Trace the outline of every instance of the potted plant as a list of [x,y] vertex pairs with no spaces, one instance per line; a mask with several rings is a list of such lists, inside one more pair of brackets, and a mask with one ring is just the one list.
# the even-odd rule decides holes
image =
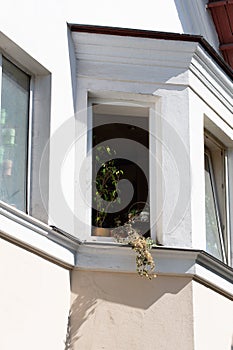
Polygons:
[[116,151],[112,149],[108,146],[101,145],[96,147],[95,162],[95,184],[94,188],[93,199],[95,206],[95,212],[93,225],[96,226],[94,230],[93,235],[104,236],[109,236],[110,234],[109,224],[107,220],[110,211],[116,203],[120,203],[120,199],[119,192],[118,183],[123,174],[123,170],[119,168],[115,159],[113,159],[116,155]]

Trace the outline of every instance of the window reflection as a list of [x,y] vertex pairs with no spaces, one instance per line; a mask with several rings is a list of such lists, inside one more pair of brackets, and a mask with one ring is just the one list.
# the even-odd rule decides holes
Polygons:
[[211,159],[209,154],[205,152],[205,199],[206,221],[206,242],[207,246],[205,250],[217,258],[223,261],[223,256],[221,242],[221,235],[222,235],[218,210],[216,197],[214,183],[214,177],[212,169]]
[[26,211],[26,190],[27,158],[28,119],[29,109],[29,96],[30,80],[29,76],[22,71],[17,67],[3,57],[2,68],[1,110],[0,121],[0,199],[18,208],[18,209]]

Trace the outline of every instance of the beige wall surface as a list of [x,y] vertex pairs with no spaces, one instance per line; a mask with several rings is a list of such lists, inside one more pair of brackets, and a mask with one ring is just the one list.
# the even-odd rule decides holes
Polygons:
[[180,277],[158,277],[151,281],[143,279],[134,274],[80,271],[76,270],[72,274],[72,299],[70,323],[69,344],[66,349],[79,350],[98,350],[102,349],[109,350],[137,350],[141,349],[154,350],[169,350],[173,349],[186,350],[193,350],[192,286],[190,278]]
[[194,336],[195,350],[231,350],[233,345],[232,341],[233,339],[233,305],[232,301],[210,289],[194,281],[193,283],[194,313]]
[[64,350],[70,302],[70,288],[69,271],[55,265],[25,250],[3,240],[0,240],[0,279],[1,283],[0,292],[0,350]]

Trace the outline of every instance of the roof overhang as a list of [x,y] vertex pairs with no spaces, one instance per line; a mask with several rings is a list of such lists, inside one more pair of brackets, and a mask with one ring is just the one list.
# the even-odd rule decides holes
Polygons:
[[233,79],[233,70],[203,37],[199,35],[181,34],[177,33],[165,32],[154,31],[134,29],[114,27],[104,26],[85,25],[79,24],[67,24],[72,32],[78,32],[109,35],[117,36],[132,37],[155,39],[168,40],[172,41],[195,42],[200,44],[203,48],[215,61],[220,68],[228,75],[230,79]]
[[223,0],[221,1],[217,0],[210,0],[208,6],[211,12],[218,36],[219,37],[220,45],[219,47],[223,54],[223,56],[227,63],[233,68],[233,0]]

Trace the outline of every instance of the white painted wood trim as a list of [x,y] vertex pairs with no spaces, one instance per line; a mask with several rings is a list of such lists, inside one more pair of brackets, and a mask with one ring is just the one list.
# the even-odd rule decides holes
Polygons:
[[[32,74],[39,75],[47,75],[51,73],[43,66],[28,54],[19,46],[8,37],[0,31],[0,51],[9,59],[14,63],[15,62],[24,71],[30,75]],[[15,57],[17,60],[16,62],[14,59]]]
[[[232,98],[233,100],[232,81],[228,77],[217,65],[214,61],[203,49],[199,44],[196,49],[191,61],[189,69],[197,78],[224,106],[230,113],[231,116],[233,107]],[[192,80],[188,83],[192,86]]]
[[30,82],[29,103],[28,121],[27,140],[27,179],[26,177],[27,184],[26,182],[27,189],[26,212],[30,215],[31,197],[31,187],[32,167],[32,142],[33,122],[33,106],[34,92],[34,88],[35,84],[34,77],[30,76]]

